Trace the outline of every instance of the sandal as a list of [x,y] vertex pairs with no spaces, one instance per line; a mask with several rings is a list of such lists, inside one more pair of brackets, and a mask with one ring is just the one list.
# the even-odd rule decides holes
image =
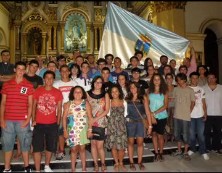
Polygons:
[[161,154],[160,152],[159,157],[160,162],[164,161],[164,158],[162,152]]
[[185,155],[183,156],[186,161],[190,161],[191,160],[190,156],[186,153],[187,154],[183,154]]
[[106,165],[105,164],[104,162],[101,167],[101,171],[106,171],[107,169]]
[[136,169],[135,165],[133,164],[135,163],[130,163],[130,169],[133,171],[137,170]]
[[159,159],[159,153],[155,153],[154,159],[154,163],[155,162],[159,161],[160,157]]
[[95,164],[94,165],[94,172],[98,172],[99,171],[99,167],[97,163]]
[[119,166],[119,170],[125,172],[128,170],[126,168],[125,165],[122,164],[124,163],[120,163]]
[[114,166],[115,173],[116,172],[120,171],[119,170],[119,163],[115,163]]
[[145,170],[145,165],[144,167],[143,163],[138,163],[138,165],[140,169],[141,170]]

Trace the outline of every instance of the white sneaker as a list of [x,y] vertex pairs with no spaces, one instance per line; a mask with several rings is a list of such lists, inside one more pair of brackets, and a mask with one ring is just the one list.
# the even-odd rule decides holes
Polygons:
[[202,155],[204,159],[205,160],[209,160],[209,158],[208,154],[204,153],[206,154],[202,154]]
[[195,153],[193,151],[189,150],[188,153],[189,157],[190,156]]
[[49,166],[47,165],[45,165],[44,170],[44,172],[53,172]]

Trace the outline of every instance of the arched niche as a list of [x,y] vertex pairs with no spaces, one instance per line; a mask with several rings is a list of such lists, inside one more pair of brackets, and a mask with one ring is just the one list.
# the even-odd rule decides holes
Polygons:
[[[211,66],[212,72],[213,70],[216,74],[218,78],[219,83],[221,84],[222,82],[222,76],[220,73],[219,69],[221,69],[222,67],[222,20],[220,19],[208,19],[203,22],[202,23],[199,28],[199,31],[204,34],[207,29],[211,30],[216,36],[214,46],[213,48],[208,46],[208,49],[206,45],[204,51],[206,53],[205,57],[205,61],[208,62],[212,62],[208,64],[206,62],[206,65]],[[212,51],[212,49],[217,50],[217,52],[213,52],[214,54],[208,52]],[[205,39],[205,44],[206,44],[206,40]],[[208,57],[207,55],[208,53]],[[207,36],[206,37],[207,39]]]
[[89,21],[89,17],[85,12],[80,9],[76,9],[74,8],[69,10],[63,15],[62,20],[63,21],[65,22],[64,31],[64,52],[66,53],[70,53],[76,50],[78,50],[81,52],[87,52],[87,43],[88,35],[87,28],[87,24]]

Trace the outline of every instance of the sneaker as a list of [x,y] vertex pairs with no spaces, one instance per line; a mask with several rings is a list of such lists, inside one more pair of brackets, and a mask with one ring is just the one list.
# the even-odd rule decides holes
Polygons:
[[32,172],[32,170],[30,166],[26,166],[28,167],[24,167],[24,172]]
[[221,155],[222,153],[222,151],[221,150],[217,150],[216,153]]
[[65,156],[66,155],[62,152],[58,153],[56,155],[56,160],[62,160]]
[[187,153],[183,155],[183,157],[186,161],[190,161],[191,159],[189,155],[187,154],[189,153]]
[[209,160],[209,158],[208,154],[204,153],[206,154],[202,154],[202,155],[204,159],[205,160]]
[[193,151],[189,150],[188,153],[189,157],[190,156],[195,153]]
[[172,154],[174,156],[182,156],[182,151],[175,150],[177,151]]
[[53,172],[49,166],[47,165],[45,165],[44,170],[44,172]]
[[144,147],[144,150],[150,149],[146,146],[146,143],[143,143]]
[[12,172],[12,170],[10,169],[4,169],[3,172]]

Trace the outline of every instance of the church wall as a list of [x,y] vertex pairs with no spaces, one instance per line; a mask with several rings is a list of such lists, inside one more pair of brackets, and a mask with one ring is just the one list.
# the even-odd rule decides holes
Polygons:
[[[205,29],[208,28],[212,30],[216,35],[217,36],[218,52],[219,69],[221,69],[222,67],[222,17],[221,12],[222,6],[222,2],[214,2],[211,1],[207,2],[187,2],[187,4],[185,10],[185,15],[186,27],[187,37],[191,36],[193,38],[192,42],[195,49],[201,56],[203,65],[204,63],[204,43],[205,35],[203,34]],[[222,83],[222,76],[219,72],[219,83]]]
[[209,1],[207,2],[194,2],[196,1],[190,2],[188,1],[186,6],[185,7],[185,14],[186,28],[186,32],[189,33],[198,33],[200,32],[199,29],[203,21],[204,22],[205,20],[214,19],[220,19],[222,20],[221,10],[222,8],[222,2],[213,2]]
[[9,49],[9,12],[4,7],[1,3],[0,6],[0,20],[1,18],[0,27],[0,51],[2,51],[4,49]]

